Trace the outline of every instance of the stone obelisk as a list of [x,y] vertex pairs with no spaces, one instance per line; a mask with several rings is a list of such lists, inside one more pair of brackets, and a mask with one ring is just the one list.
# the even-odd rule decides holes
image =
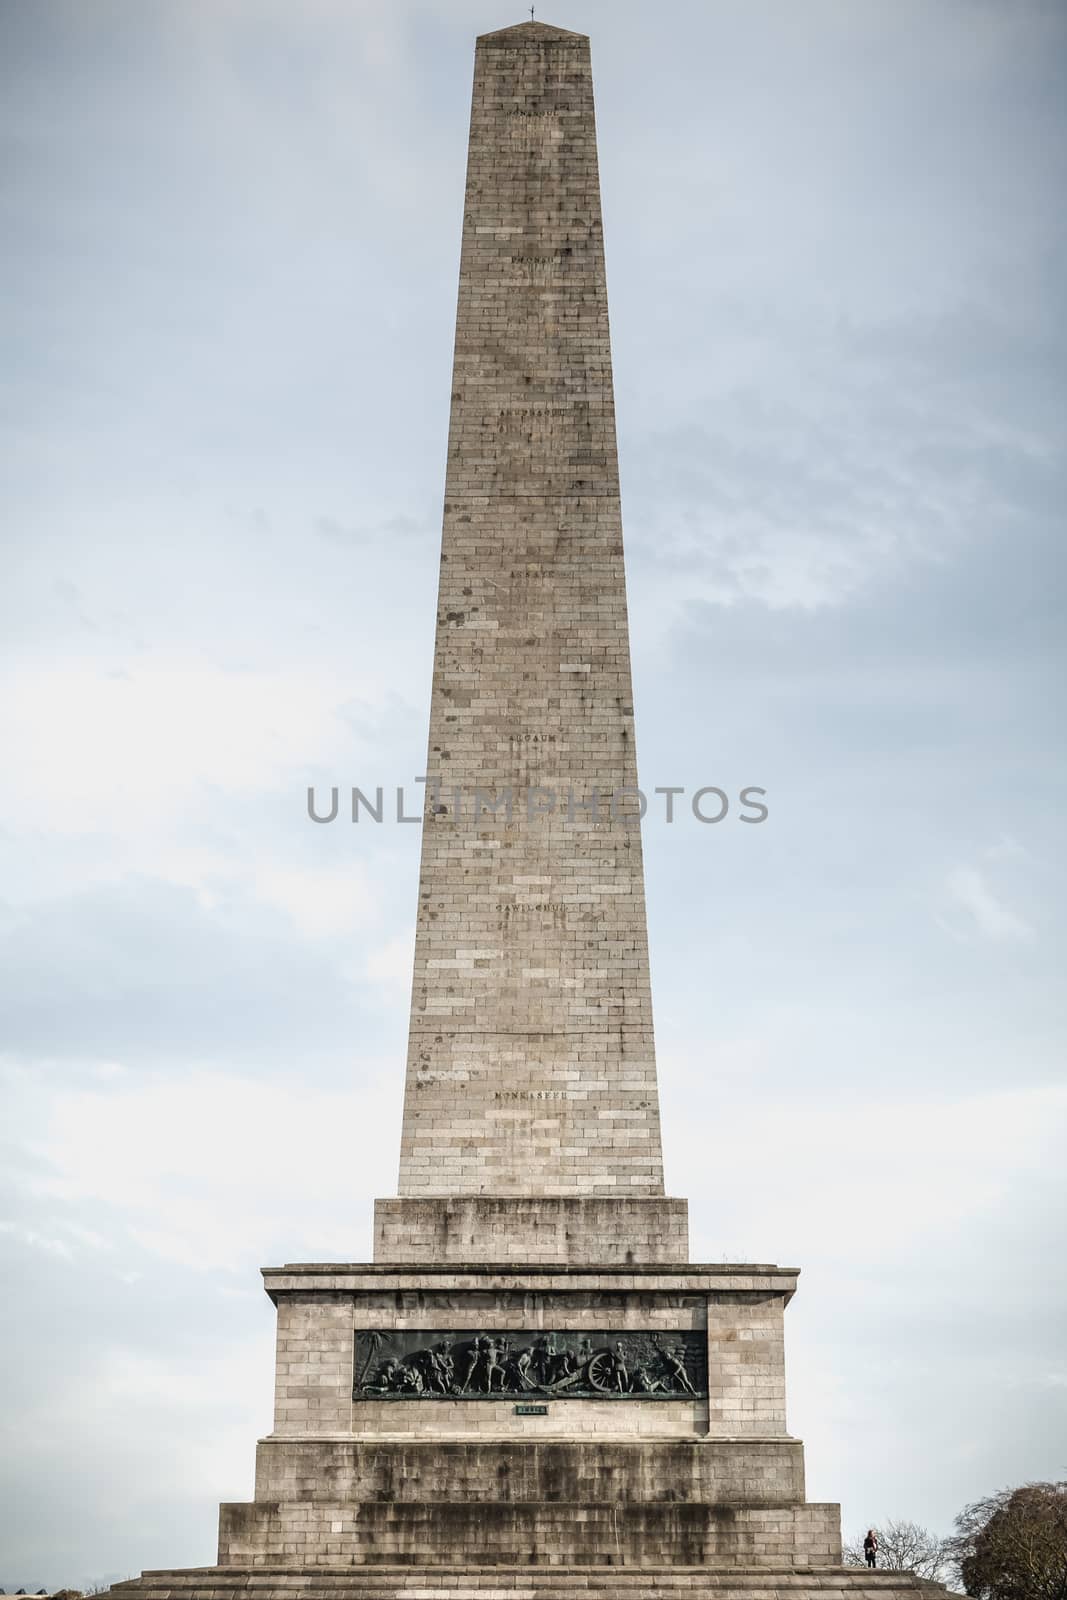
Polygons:
[[[537,23],[481,40],[477,54],[464,215],[427,772],[432,783],[424,829],[399,1194],[656,1195],[663,1193],[640,835],[633,817],[637,779],[612,376],[592,85],[585,40]],[[545,66],[553,57],[567,67],[546,83]]]
[[636,775],[615,432],[589,46],[586,37],[532,22],[478,39],[464,221],[410,1038],[398,1196],[377,1202],[373,1263],[285,1265],[263,1273],[278,1319],[275,1426],[257,1446],[254,1500],[221,1506],[217,1567],[156,1573],[115,1588],[129,1600],[222,1600],[237,1596],[421,1600],[708,1597],[918,1596],[912,1576],[841,1569],[838,1506],[805,1501],[803,1447],[785,1427],[784,1310],[796,1287],[796,1269],[688,1263],[685,1202],[664,1197],[654,1058]]
[[440,1259],[442,1250],[482,1259],[634,1255],[685,1256],[685,1205],[641,1204],[664,1194],[652,1023],[614,406],[592,79],[586,38],[531,22],[478,40],[463,226],[413,989],[398,1202],[379,1202],[376,1253],[384,1259]]

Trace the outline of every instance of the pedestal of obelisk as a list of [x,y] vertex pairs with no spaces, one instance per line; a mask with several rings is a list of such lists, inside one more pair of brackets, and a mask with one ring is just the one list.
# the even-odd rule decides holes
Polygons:
[[738,1596],[916,1595],[914,1577],[842,1569],[837,1505],[806,1503],[802,1445],[786,1431],[783,1314],[797,1284],[794,1268],[690,1264],[685,1202],[664,1196],[654,1056],[610,351],[589,47],[585,37],[530,22],[478,39],[466,191],[399,1195],[376,1203],[374,1263],[281,1266],[263,1274],[278,1317],[275,1428],[258,1444],[254,1500],[222,1506],[216,1568],[151,1574],[115,1590],[132,1600],[243,1595],[458,1600],[479,1596]]

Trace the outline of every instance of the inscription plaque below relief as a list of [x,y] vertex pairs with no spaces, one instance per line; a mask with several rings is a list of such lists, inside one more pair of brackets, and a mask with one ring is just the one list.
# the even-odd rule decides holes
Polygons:
[[618,1331],[416,1330],[356,1330],[353,1397],[357,1400],[448,1400],[516,1397],[603,1399],[682,1399],[707,1396],[705,1335],[693,1331],[635,1330]]

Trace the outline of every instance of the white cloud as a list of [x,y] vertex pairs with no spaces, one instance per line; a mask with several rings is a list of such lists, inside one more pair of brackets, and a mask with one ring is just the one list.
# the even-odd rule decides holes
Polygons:
[[[949,873],[946,883],[948,897],[955,907],[965,914],[964,929],[994,942],[1026,940],[1033,937],[1034,930],[1023,918],[1013,911],[997,897],[984,874],[974,866],[958,866]],[[957,918],[956,927],[961,926]]]
[[253,868],[251,875],[252,890],[259,898],[286,911],[303,934],[316,938],[342,935],[367,926],[377,911],[377,901],[363,863],[343,862],[328,867],[298,869],[267,864]]
[[1005,833],[996,843],[983,851],[983,858],[992,861],[1029,862],[1033,859],[1030,853],[1024,845],[1012,835]]
[[39,1250],[49,1254],[69,1259],[72,1254],[72,1248],[68,1241],[55,1236],[42,1234],[35,1228],[27,1227],[6,1219],[0,1221],[0,1232],[8,1235],[19,1243],[33,1250]]
[[388,988],[408,989],[411,983],[414,954],[414,929],[390,939],[369,954],[364,971],[368,978]]
[[[42,1091],[22,1118],[31,1123],[18,1146],[24,1159],[22,1186],[54,1215],[58,1201],[112,1218],[112,1227],[147,1253],[198,1271],[247,1269],[270,1240],[286,1238],[317,1256],[351,1259],[368,1227],[372,1198],[395,1188],[402,1067],[354,1059],[352,1091],[330,1092],[294,1081],[269,1083],[201,1070],[84,1089]],[[98,1250],[96,1229],[62,1224],[76,1241]],[[70,1255],[72,1246],[60,1237],[47,1241],[36,1235],[24,1242]],[[381,1133],[394,1130],[396,1150]]]
[[162,826],[205,808],[205,791],[262,791],[290,779],[293,772],[317,764],[338,741],[336,710],[353,689],[336,674],[292,669],[282,672],[232,672],[198,660],[153,660],[118,676],[75,659],[18,669],[2,684],[0,735],[6,750],[11,781],[5,803],[10,823],[57,833],[159,834]]
[[[681,1192],[699,1193],[710,1183],[714,1197],[713,1235],[702,1225],[707,1250],[770,1260],[788,1250],[804,1257],[813,1248],[837,1261],[878,1260],[885,1285],[891,1285],[894,1265],[913,1259],[917,1241],[953,1240],[1015,1204],[1034,1172],[1045,1170],[1067,1132],[1067,1087],[1051,1086],[949,1098],[932,1094],[922,1099],[859,1092],[845,1103],[816,1095],[765,1102],[745,1124],[752,1136],[707,1140],[693,1128],[730,1126],[750,1102],[743,1089],[693,1109],[694,1116],[670,1134],[673,1171],[683,1177]],[[752,1182],[753,1150],[758,1150],[759,1180]],[[702,1181],[710,1156],[712,1173]]]

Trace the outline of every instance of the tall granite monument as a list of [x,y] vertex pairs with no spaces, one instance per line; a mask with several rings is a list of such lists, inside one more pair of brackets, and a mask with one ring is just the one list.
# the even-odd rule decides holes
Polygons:
[[285,1265],[263,1273],[278,1315],[275,1428],[257,1447],[254,1500],[222,1506],[216,1568],[146,1574],[114,1592],[134,1597],[406,1596],[410,1600],[733,1593],[754,1600],[842,1591],[889,1596],[921,1592],[913,1577],[841,1568],[838,1506],[805,1501],[802,1445],[786,1431],[783,1318],[798,1281],[794,1268],[690,1264],[685,1201],[664,1196],[648,962],[631,686],[610,351],[589,43],[585,37],[532,21],[477,40],[458,305],[412,1006],[398,1195],[376,1203],[374,1263]]

